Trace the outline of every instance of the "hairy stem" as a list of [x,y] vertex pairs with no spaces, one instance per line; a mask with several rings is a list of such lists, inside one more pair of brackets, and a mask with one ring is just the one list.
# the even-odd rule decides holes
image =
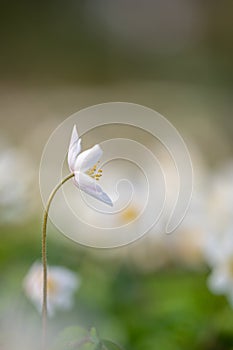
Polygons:
[[49,209],[53,199],[55,195],[62,185],[74,176],[74,173],[71,173],[62,180],[53,190],[50,195],[44,211],[43,221],[42,232],[42,253],[43,275],[43,296],[42,317],[42,348],[45,349],[46,343],[47,318],[47,225]]

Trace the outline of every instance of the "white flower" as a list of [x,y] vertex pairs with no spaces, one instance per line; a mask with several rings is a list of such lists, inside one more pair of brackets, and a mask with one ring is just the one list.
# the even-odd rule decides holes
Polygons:
[[225,294],[233,308],[233,226],[232,229],[227,231],[225,234],[212,236],[209,242],[209,245],[207,251],[207,258],[211,267],[212,267],[212,272],[208,280],[208,285],[211,291],[216,294]]
[[[48,312],[51,317],[57,309],[61,309],[66,310],[71,308],[73,304],[74,300],[73,296],[75,291],[79,288],[80,284],[80,280],[77,275],[72,272],[64,267],[54,266],[48,267],[47,280],[47,289],[48,293],[47,302]],[[24,280],[23,285],[26,294],[29,299],[34,303],[40,313],[42,309],[43,287],[43,271],[42,264],[38,262],[35,262],[30,269]]]
[[74,182],[77,187],[81,190],[85,192],[95,198],[111,206],[113,206],[112,200],[110,198],[95,181],[99,180],[102,175],[102,170],[100,169],[97,170],[97,164],[103,153],[102,149],[98,144],[89,149],[85,151],[81,152],[81,140],[78,136],[76,126],[74,126],[73,129],[69,147],[68,156],[68,164],[71,172],[75,172]]
[[209,214],[211,218],[211,230],[217,233],[218,232],[221,234],[222,231],[226,232],[231,225],[233,214],[233,160],[230,160],[224,164],[212,175],[211,179],[211,183],[209,201]]
[[232,160],[220,167],[213,175],[212,174],[209,201],[210,229],[205,241],[204,249],[205,258],[212,270],[211,274],[208,280],[208,285],[211,291],[216,294],[225,294],[233,308],[233,219],[233,164]]

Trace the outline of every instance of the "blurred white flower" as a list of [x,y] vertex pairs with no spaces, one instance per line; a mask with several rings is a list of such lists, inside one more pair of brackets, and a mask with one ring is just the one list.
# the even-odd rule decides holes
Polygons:
[[205,240],[203,248],[205,258],[212,271],[208,281],[208,285],[211,291],[216,294],[225,294],[233,308],[233,164],[232,159],[222,166],[214,173],[210,179],[210,185],[208,203],[208,215],[210,219],[210,228]]
[[[47,298],[48,312],[51,317],[56,309],[60,309],[67,310],[73,307],[74,299],[74,292],[79,288],[80,284],[80,278],[74,273],[67,269],[63,267],[55,266],[49,266],[48,268],[47,281],[48,299]],[[43,271],[42,264],[38,262],[35,262],[30,269],[23,282],[24,291],[27,296],[35,305],[40,313],[42,309]]]
[[205,260],[205,256],[203,253],[203,247],[205,243],[209,228],[208,223],[208,219],[206,215],[206,199],[207,197],[203,188],[202,189],[202,193],[198,193],[197,189],[194,190],[189,209],[184,219],[176,231],[171,234],[168,239],[170,254],[173,260],[178,263],[190,268],[198,268],[204,265]]
[[233,161],[231,160],[226,163],[222,166],[209,177],[209,183],[210,181],[209,190],[207,212],[209,219],[209,233],[207,234],[204,246],[204,252],[207,262],[212,265],[214,264],[219,253],[218,250],[218,242],[221,242],[224,238],[227,232],[232,229],[233,207]]
[[208,285],[211,291],[216,294],[225,294],[233,308],[233,225],[232,228],[225,233],[220,236],[210,237],[212,238],[209,243],[208,252],[207,258],[212,269],[211,275],[208,280]]
[[[165,228],[177,199],[177,194],[179,191],[179,178],[175,164],[165,150],[161,149],[156,145],[154,152],[158,158],[165,175],[166,183],[166,198],[165,207],[158,226],[150,232],[151,248],[152,250],[155,243],[160,241],[160,250],[166,258],[167,262],[184,266],[190,268],[198,268],[202,266],[204,262],[203,250],[203,246],[208,229],[208,219],[206,214],[207,208],[207,200],[206,183],[209,179],[204,160],[195,144],[189,143],[189,151],[191,156],[194,172],[194,184],[192,196],[189,208],[181,223],[174,232],[168,235],[165,234]],[[161,232],[159,236],[157,232]],[[150,244],[148,249],[150,251]]]
[[100,169],[97,170],[97,163],[102,156],[103,152],[100,146],[96,145],[89,149],[85,151],[81,152],[81,140],[78,136],[76,125],[73,128],[73,129],[68,152],[68,164],[71,172],[75,173],[74,181],[76,186],[83,191],[95,198],[111,206],[113,205],[112,201],[109,196],[105,193],[99,185],[97,185],[96,180],[98,181],[102,175],[102,170]]
[[24,153],[24,152],[17,149],[7,147],[4,145],[0,150],[0,221],[4,222],[21,221],[31,213],[32,206],[29,205],[30,199],[30,187],[32,182],[33,174],[33,168],[29,159]]
[[221,234],[221,232],[228,230],[232,223],[233,211],[233,161],[231,160],[222,166],[214,173],[210,179],[210,186],[209,205],[208,207],[209,211],[209,215],[211,219],[211,231]]

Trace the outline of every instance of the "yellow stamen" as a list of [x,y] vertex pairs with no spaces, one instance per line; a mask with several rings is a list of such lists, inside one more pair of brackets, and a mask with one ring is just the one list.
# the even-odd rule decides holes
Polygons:
[[102,175],[103,170],[102,169],[98,169],[97,171],[97,165],[99,162],[99,160],[97,164],[96,164],[85,173],[94,179],[97,180],[99,180]]

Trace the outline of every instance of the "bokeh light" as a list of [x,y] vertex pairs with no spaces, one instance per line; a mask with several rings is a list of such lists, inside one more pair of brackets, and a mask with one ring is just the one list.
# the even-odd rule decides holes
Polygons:
[[[173,235],[166,235],[163,230],[163,223],[132,244],[121,248],[102,250],[83,247],[62,236],[50,222],[48,229],[48,261],[50,266],[59,266],[71,271],[82,281],[72,296],[72,309],[58,309],[49,326],[50,345],[62,329],[76,324],[88,329],[94,325],[102,337],[115,341],[128,350],[183,349],[200,350],[231,349],[233,342],[233,276],[232,271],[233,249],[233,173],[232,169],[233,147],[232,99],[233,79],[233,25],[232,16],[233,4],[226,0],[221,2],[196,0],[154,1],[69,1],[53,0],[48,2],[17,1],[3,2],[0,15],[1,38],[0,73],[0,222],[1,234],[0,257],[0,348],[6,350],[40,348],[40,314],[25,293],[23,281],[33,263],[41,258],[41,219],[43,211],[39,187],[39,171],[41,154],[50,135],[68,116],[88,106],[111,101],[123,101],[143,105],[161,113],[175,126],[185,140],[192,158],[194,173],[193,199],[186,217]],[[84,150],[108,137],[129,137],[145,145],[158,157],[165,172],[169,191],[168,204],[174,199],[175,169],[168,155],[158,142],[146,133],[118,126],[100,129],[83,135]],[[133,221],[140,211],[140,176],[138,176],[138,193],[130,207],[104,224],[116,227]],[[83,206],[79,213],[97,223],[98,217],[90,217]],[[132,173],[123,163],[117,170]]]

